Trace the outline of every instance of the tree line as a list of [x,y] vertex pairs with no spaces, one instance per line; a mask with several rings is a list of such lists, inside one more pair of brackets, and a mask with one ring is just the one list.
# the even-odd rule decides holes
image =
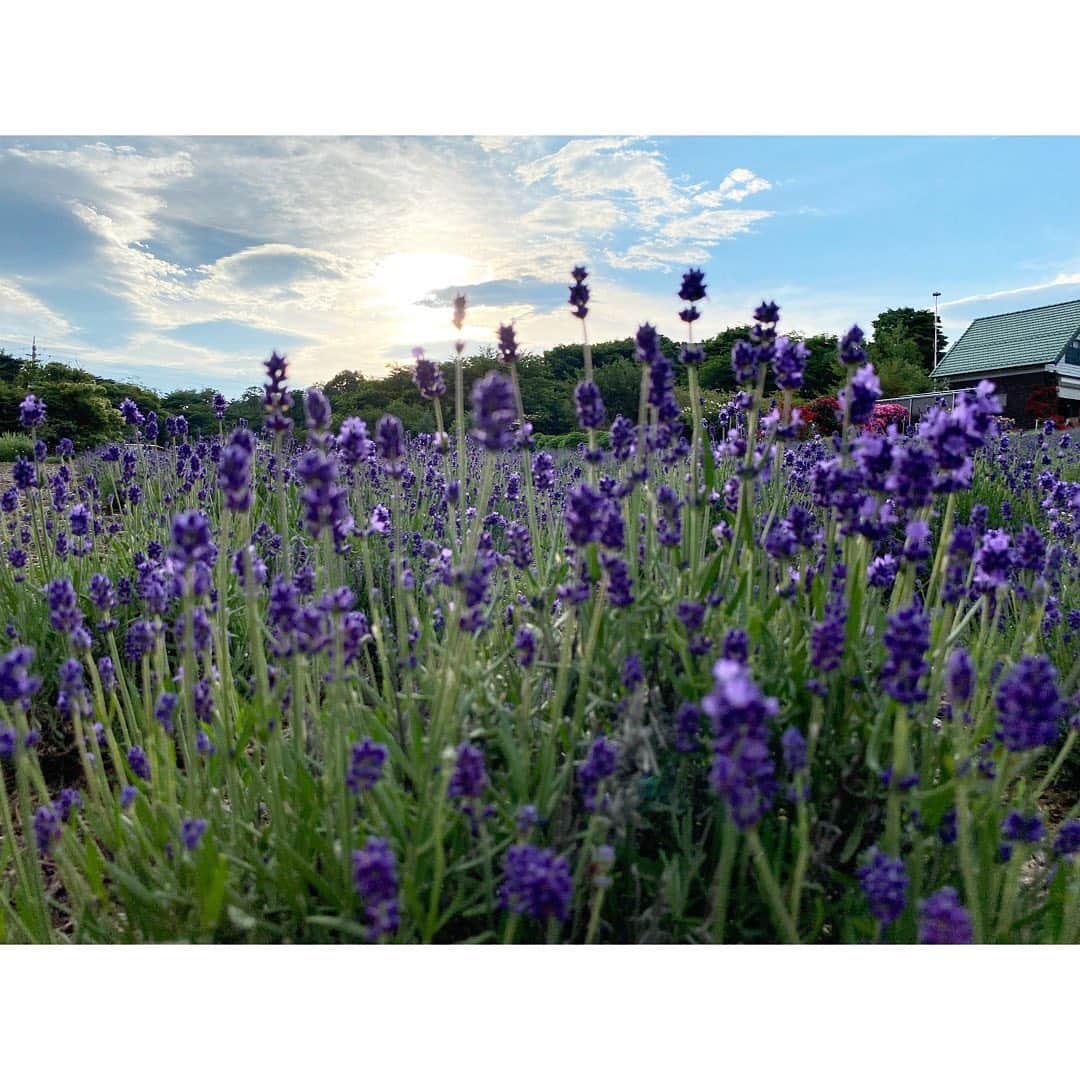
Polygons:
[[[185,389],[162,395],[140,384],[96,376],[71,365],[18,358],[0,351],[0,431],[20,431],[18,403],[31,392],[48,402],[47,422],[40,434],[50,445],[67,436],[81,449],[122,437],[124,426],[117,410],[124,397],[132,399],[143,414],[154,411],[164,440],[167,418],[183,415],[193,436],[209,435],[244,420],[257,427],[263,415],[262,386],[253,385],[227,404],[223,421],[216,419],[214,388]],[[870,352],[886,397],[932,390],[934,316],[931,312],[902,307],[881,313],[874,321]],[[321,385],[338,418],[356,414],[371,425],[384,413],[397,414],[411,431],[434,431],[434,410],[412,385],[412,364],[401,364],[379,377],[343,369]],[[584,375],[581,344],[564,344],[520,359],[519,373],[527,418],[538,435],[557,436],[577,430],[572,391]],[[595,379],[603,396],[609,420],[619,413],[636,418],[641,377],[632,337],[592,345]],[[731,327],[702,342],[705,354],[698,381],[708,397],[718,402],[735,391],[730,358],[733,344],[750,334],[750,325]],[[836,335],[790,335],[803,339],[811,353],[801,400],[835,394],[844,376],[837,358]],[[494,348],[485,348],[463,361],[466,402],[474,382],[499,364]],[[454,412],[453,361],[446,361],[444,415],[452,419]],[[676,364],[678,397],[687,404],[686,371]],[[294,415],[303,417],[303,390],[294,390]],[[680,343],[661,337],[663,350],[675,357]],[[938,357],[944,353],[946,342],[938,326]]]

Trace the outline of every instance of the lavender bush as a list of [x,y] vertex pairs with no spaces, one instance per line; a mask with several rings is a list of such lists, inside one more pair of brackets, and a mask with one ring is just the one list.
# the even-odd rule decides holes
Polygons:
[[[1001,436],[993,387],[984,383],[903,434],[869,425],[880,390],[856,326],[841,338],[843,430],[833,439],[807,438],[795,402],[808,353],[781,333],[779,306],[763,302],[731,361],[742,390],[716,414],[706,416],[697,386],[694,326],[707,293],[704,272],[690,269],[679,290],[687,341],[678,358],[664,355],[650,324],[636,331],[642,390],[637,417],[610,416],[592,374],[585,267],[574,268],[569,302],[583,334],[584,375],[573,400],[586,441],[578,453],[536,453],[517,375],[520,346],[513,326],[498,329],[500,368],[476,383],[466,417],[459,343],[451,366],[416,353],[416,391],[435,404],[437,434],[411,438],[397,418],[336,420],[318,389],[305,394],[305,418],[294,418],[285,359],[266,362],[265,427],[192,442],[181,419],[169,421],[167,448],[156,448],[157,419],[124,402],[128,441],[45,468],[46,446],[20,457],[0,502],[0,939],[15,942],[271,941],[486,942],[1080,942],[1080,821],[1076,804],[1079,459],[1067,436]],[[28,397],[20,413],[31,437],[48,405]],[[674,397],[676,363],[689,370],[688,416]],[[452,426],[440,405],[450,378],[457,389]],[[463,332],[466,301],[457,300],[452,321]],[[780,398],[764,399],[770,369]]]

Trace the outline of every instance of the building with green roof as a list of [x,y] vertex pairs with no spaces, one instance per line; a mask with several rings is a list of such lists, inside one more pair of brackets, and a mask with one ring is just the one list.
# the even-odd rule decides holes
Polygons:
[[982,379],[993,380],[1003,400],[1004,413],[1023,426],[1032,425],[1040,414],[1035,403],[1044,402],[1055,414],[1065,418],[1080,418],[1080,304],[1077,300],[975,319],[934,368],[933,377],[946,380],[951,390],[974,386]]

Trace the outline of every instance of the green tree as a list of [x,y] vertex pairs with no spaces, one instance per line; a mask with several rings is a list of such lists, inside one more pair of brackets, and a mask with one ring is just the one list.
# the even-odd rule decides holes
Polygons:
[[23,361],[0,348],[0,382],[12,384],[16,382],[23,365]]
[[607,411],[607,419],[609,423],[619,414],[636,421],[641,381],[641,365],[625,357],[621,357],[615,361],[597,369],[595,373],[595,380],[601,392]]
[[931,391],[935,386],[922,363],[922,359],[918,344],[898,329],[879,333],[869,347],[868,354],[881,384],[883,397],[895,397]]
[[239,398],[232,401],[227,407],[224,420],[225,426],[229,429],[236,427],[241,419],[246,420],[249,427],[256,431],[260,429],[265,415],[264,402],[264,392],[261,386],[255,385],[247,388]]
[[162,399],[158,393],[139,384],[128,382],[121,382],[106,378],[98,378],[98,384],[106,394],[113,407],[119,408],[121,402],[126,398],[134,402],[139,409],[144,415],[151,411],[160,413],[162,409]]
[[[883,311],[873,322],[873,338],[875,342],[887,335],[913,342],[917,348],[918,362],[927,375],[933,370],[935,319],[933,311],[904,307]],[[936,320],[937,343],[937,355],[939,359],[945,352],[947,340],[940,327],[940,319]]]
[[213,398],[216,392],[213,388],[204,388],[199,390],[191,389],[174,391],[161,399],[161,408],[167,416],[184,416],[191,432],[196,435],[210,435],[218,431],[218,423],[213,405]]
[[122,430],[122,421],[120,415],[110,402],[104,391],[93,381],[68,381],[51,383],[44,389],[47,411],[46,422],[40,434],[52,448],[60,438],[70,438],[78,450],[90,448],[120,437]]

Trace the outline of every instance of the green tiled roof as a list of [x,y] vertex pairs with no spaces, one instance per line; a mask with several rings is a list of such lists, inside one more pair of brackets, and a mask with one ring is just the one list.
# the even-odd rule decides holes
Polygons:
[[1080,299],[1042,307],[976,319],[939,362],[933,373],[933,377],[974,374],[984,371],[1053,363],[1080,329]]

